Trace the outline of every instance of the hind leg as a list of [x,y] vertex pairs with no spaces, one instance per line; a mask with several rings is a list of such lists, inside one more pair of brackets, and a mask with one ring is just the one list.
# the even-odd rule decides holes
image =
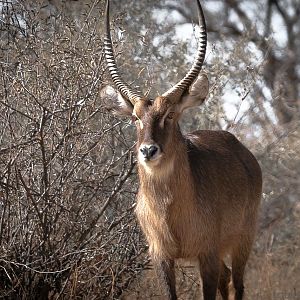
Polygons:
[[243,299],[244,289],[244,283],[243,281],[244,273],[247,261],[248,260],[251,249],[252,243],[252,238],[246,238],[242,239],[238,247],[235,248],[232,254],[232,277],[233,285],[235,289],[235,300],[241,300]]
[[231,272],[230,270],[222,260],[221,262],[221,266],[219,280],[218,284],[218,288],[222,297],[223,300],[228,300],[229,294],[229,284],[231,277]]

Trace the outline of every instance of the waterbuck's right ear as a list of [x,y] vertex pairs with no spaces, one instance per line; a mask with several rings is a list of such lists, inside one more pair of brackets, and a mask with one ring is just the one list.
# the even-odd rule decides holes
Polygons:
[[131,102],[122,97],[122,95],[111,86],[107,84],[107,86],[103,88],[100,92],[100,96],[104,101],[106,108],[114,114],[121,116],[131,116],[133,111],[133,106]]
[[180,112],[188,108],[201,105],[204,101],[208,94],[209,90],[209,82],[206,74],[202,73],[197,78],[191,86],[188,93],[182,97],[178,104]]

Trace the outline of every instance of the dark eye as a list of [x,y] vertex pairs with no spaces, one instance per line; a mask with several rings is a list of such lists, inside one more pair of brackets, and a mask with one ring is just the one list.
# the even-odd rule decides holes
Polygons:
[[131,122],[134,123],[135,123],[138,119],[136,115],[132,115],[131,118]]
[[169,114],[167,116],[168,119],[173,119],[175,114],[175,112],[169,112]]

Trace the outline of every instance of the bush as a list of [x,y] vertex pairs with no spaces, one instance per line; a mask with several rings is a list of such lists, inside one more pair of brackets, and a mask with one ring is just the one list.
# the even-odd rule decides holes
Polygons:
[[93,17],[88,19],[80,32],[70,18],[63,14],[52,16],[48,21],[39,19],[39,7],[27,9],[25,3],[3,3],[2,10],[1,46],[0,109],[1,126],[0,171],[0,243],[1,247],[0,262],[0,296],[7,299],[44,299],[48,298],[83,299],[117,297],[144,264],[143,254],[145,250],[133,213],[136,188],[135,163],[132,153],[133,142],[131,136],[131,130],[126,122],[118,120],[108,114],[100,95],[104,80],[105,65],[99,32],[95,30],[99,25]]

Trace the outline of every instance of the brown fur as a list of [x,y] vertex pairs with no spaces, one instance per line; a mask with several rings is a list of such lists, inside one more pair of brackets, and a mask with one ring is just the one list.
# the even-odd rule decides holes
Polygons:
[[[223,298],[228,300],[228,286],[230,271],[223,262],[224,255],[229,254],[232,258],[233,283],[236,289],[235,299],[242,299],[243,293],[243,275],[245,266],[254,238],[257,215],[261,194],[262,182],[261,170],[254,156],[231,133],[224,131],[212,131],[204,130],[182,135],[177,122],[181,112],[177,107],[173,107],[166,98],[158,97],[154,102],[144,101],[135,106],[134,110],[139,119],[138,130],[138,147],[143,143],[156,143],[162,148],[162,157],[153,165],[144,163],[140,161],[138,167],[139,171],[140,185],[137,202],[136,213],[149,244],[149,250],[153,259],[161,270],[162,280],[166,286],[168,299],[176,299],[173,264],[176,258],[199,258],[203,287],[204,299],[215,299],[216,290],[218,286]],[[165,115],[171,110],[176,111],[172,120],[168,120]]]

